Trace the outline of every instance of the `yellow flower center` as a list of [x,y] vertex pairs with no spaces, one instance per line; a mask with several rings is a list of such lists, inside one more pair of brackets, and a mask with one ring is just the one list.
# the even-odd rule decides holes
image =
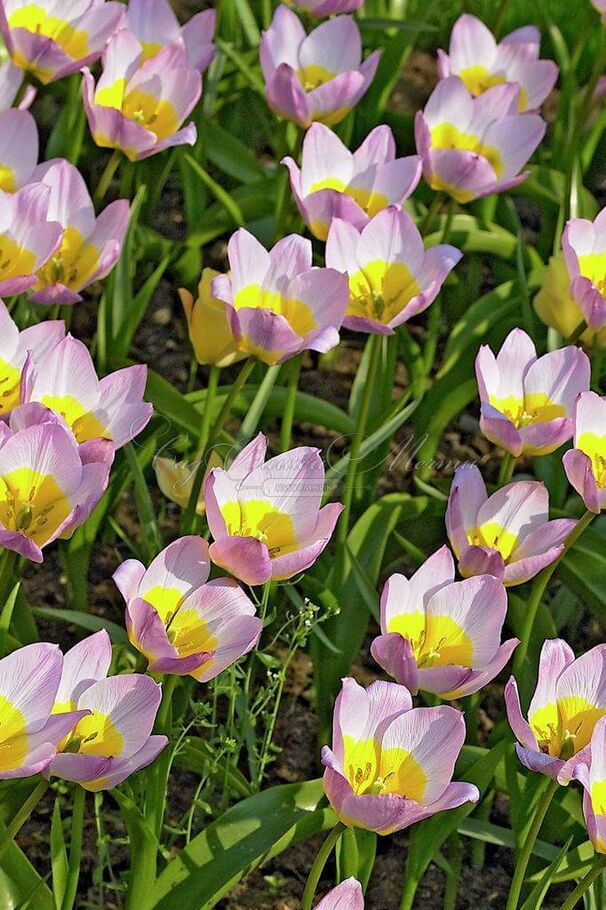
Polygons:
[[311,64],[306,67],[299,69],[296,74],[305,91],[309,92],[328,82],[334,78],[336,74],[332,72],[320,65],[315,64]]
[[462,627],[451,616],[436,616],[417,612],[392,617],[386,630],[390,633],[398,633],[410,641],[417,666],[421,669],[437,666],[457,665],[471,668],[473,664],[473,642]]
[[21,371],[6,361],[0,358],[0,415],[6,414],[16,407],[20,404],[20,389]]
[[[30,32],[50,39],[56,43],[68,57],[74,60],[82,60],[89,54],[88,35],[85,31],[74,29],[68,22],[53,15],[49,15],[44,8],[36,4],[28,4],[13,11],[8,18],[9,29],[15,29],[20,28]],[[53,70],[40,66],[35,59],[28,59],[21,51],[17,51],[11,56],[14,64],[35,74],[43,83],[49,81],[54,74]]]
[[0,771],[4,772],[21,767],[28,751],[27,737],[25,733],[25,719],[21,711],[17,708],[4,696],[0,696]]
[[110,716],[103,713],[95,711],[80,720],[67,738],[61,752],[75,753],[83,755],[92,755],[107,758],[120,756],[123,750],[124,744],[123,737],[111,720]]
[[86,242],[78,230],[72,227],[67,227],[64,232],[62,243],[58,250],[37,274],[38,280],[34,289],[39,290],[57,284],[61,284],[73,290],[77,291],[88,284],[97,267],[99,259],[99,251],[93,244]]
[[343,765],[346,778],[356,795],[373,795],[392,793],[412,800],[418,803],[422,802],[426,790],[427,778],[425,772],[417,761],[408,751],[398,748],[385,749],[373,739],[361,740],[357,741],[348,736],[344,736],[344,758]]
[[71,395],[60,396],[52,396],[48,395],[41,398],[41,403],[62,416],[71,429],[78,443],[83,443],[92,439],[105,438],[111,438],[99,419],[91,412],[87,412],[81,403]]
[[597,484],[600,488],[606,488],[606,436],[599,436],[594,433],[587,432],[580,435],[577,442],[577,447],[587,455],[591,459],[594,476]]
[[275,508],[270,501],[263,500],[253,500],[242,503],[232,501],[225,504],[220,509],[230,536],[245,537],[254,537],[267,545],[270,557],[274,558],[297,549],[297,542],[293,522],[289,515]]
[[601,294],[606,297],[606,253],[592,253],[584,255],[578,257],[580,272],[581,275],[591,281]]
[[521,399],[511,396],[502,400],[492,396],[488,399],[494,407],[509,418],[516,428],[520,429],[532,424],[538,424],[548,422],[566,416],[565,408],[561,404],[551,401],[545,393],[531,393]]
[[495,522],[486,522],[483,525],[468,532],[468,538],[470,545],[479,546],[497,550],[506,562],[511,556],[517,544],[517,536]]
[[365,264],[361,270],[350,277],[350,300],[346,315],[369,318],[382,324],[387,324],[398,315],[411,300],[420,293],[420,289],[413,275],[404,263],[392,263],[376,260]]
[[6,236],[0,236],[0,281],[4,281],[12,278],[31,274],[35,266],[36,260],[35,256],[31,251],[22,248],[12,239]]
[[558,700],[540,708],[529,717],[529,723],[542,752],[551,756],[566,760],[584,748],[590,741],[595,726],[599,719],[606,714],[606,709],[592,705],[581,696],[570,696]]
[[31,539],[40,547],[46,543],[71,512],[71,507],[66,497],[52,476],[39,474],[30,467],[22,467],[6,475],[0,476],[0,523],[8,530],[17,532]]
[[126,93],[127,86],[125,78],[117,79],[113,85],[97,90],[95,97],[95,104],[119,110],[126,118],[135,122],[156,135],[158,141],[162,141],[175,133],[179,126],[179,119],[176,110],[171,102],[144,91],[138,88]]

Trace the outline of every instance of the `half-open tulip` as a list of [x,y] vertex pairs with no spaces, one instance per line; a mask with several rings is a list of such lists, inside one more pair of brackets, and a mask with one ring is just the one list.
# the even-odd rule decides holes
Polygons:
[[103,56],[103,72],[96,86],[93,76],[88,69],[84,68],[83,100],[92,136],[98,146],[119,149],[132,161],[141,160],[173,146],[195,143],[197,133],[193,122],[181,129],[183,122],[193,109],[201,94],[202,82],[200,72],[191,66],[186,49],[179,44],[167,44],[154,57],[146,59],[142,45],[127,29],[122,29],[112,38]]
[[520,88],[515,85],[496,85],[475,98],[459,77],[451,76],[440,81],[430,97],[424,110],[416,113],[415,130],[417,150],[422,157],[424,177],[434,190],[445,192],[462,205],[476,198],[505,190],[520,183],[528,176],[528,172],[519,173],[542,139],[546,128],[544,121],[537,114],[518,114]]
[[87,686],[77,699],[77,710],[87,712],[60,745],[60,750],[43,773],[48,777],[54,776],[79,783],[84,789],[95,792],[115,787],[133,773],[150,764],[167,744],[167,737],[160,735],[151,735],[161,697],[161,688],[151,677],[138,674],[128,674],[98,680]]
[[581,349],[574,346],[565,347],[538,357],[534,343],[526,332],[516,327],[508,335],[496,357],[488,345],[480,346],[475,365],[481,404],[480,428],[486,437],[516,457],[522,454],[542,455],[549,454],[573,436],[573,413],[578,396],[589,389],[591,367],[589,359]]
[[501,634],[507,611],[507,595],[502,582],[492,576],[482,575],[459,582],[454,582],[454,563],[449,550],[444,546],[431,556],[410,579],[400,574],[393,574],[385,584],[381,598],[381,634],[371,644],[371,653],[378,664],[398,682],[415,694],[421,689],[451,699],[475,693],[494,678],[504,667],[519,641],[515,638],[501,644]]
[[[563,253],[561,251],[549,259],[543,277],[541,287],[534,299],[534,307],[538,316],[544,324],[555,329],[563,338],[567,338],[574,333],[585,318],[577,302],[570,293],[570,278]],[[587,327],[578,340],[587,347],[606,348],[606,325],[597,331]]]
[[221,274],[210,268],[204,268],[200,279],[196,300],[188,290],[181,288],[179,294],[187,320],[189,336],[198,364],[215,365],[219,367],[225,367],[245,357],[246,353],[239,350],[231,325],[232,306],[212,295],[212,282]]
[[328,895],[317,904],[316,910],[364,910],[364,895],[360,884],[355,878],[348,878],[331,891]]
[[333,220],[326,244],[326,264],[338,271],[347,273],[349,277],[349,302],[343,322],[345,327],[359,331],[393,335],[395,328],[426,309],[437,296],[447,276],[461,258],[461,251],[449,245],[436,245],[425,251],[421,235],[409,215],[401,209],[390,206],[374,216],[360,232],[351,224],[338,218]]
[[0,423],[0,545],[15,551],[24,557],[38,563],[43,561],[42,549],[58,537],[68,538],[77,527],[86,520],[101,497],[107,485],[113,450],[112,444],[102,439],[79,447],[71,432],[60,416],[37,404],[25,404],[11,411],[9,424]]
[[281,161],[289,169],[291,189],[301,215],[313,235],[321,240],[325,240],[333,218],[340,218],[360,229],[366,225],[371,217],[389,205],[399,205],[415,191],[421,175],[421,161],[418,155],[396,159],[396,149],[392,130],[384,124],[373,129],[355,152],[350,152],[335,133],[322,123],[313,123],[307,132],[303,141],[301,167],[290,156]]
[[575,768],[573,777],[582,783],[584,789],[583,810],[588,833],[595,850],[599,853],[606,854],[606,717],[602,717],[596,724],[591,739],[590,745],[584,755]]
[[363,63],[361,37],[357,25],[351,16],[338,16],[323,23],[307,35],[298,16],[284,5],[279,5],[269,28],[263,35],[260,45],[260,60],[265,82],[268,104],[278,115],[295,122],[305,129],[315,120],[330,125],[338,124],[363,96],[373,79],[379,62],[380,52],[374,51]]
[[207,9],[193,15],[182,28],[168,0],[129,0],[126,15],[126,25],[139,41],[142,46],[145,59],[153,58],[166,44],[180,44],[185,48],[191,66],[202,72],[209,66],[215,54],[215,49],[212,43],[216,19],[216,9]]
[[4,303],[0,299],[0,418],[5,417],[14,408],[23,403],[23,395],[25,378],[23,374],[26,364],[41,359],[57,345],[65,336],[65,326],[63,321],[57,320],[44,321],[20,331],[10,315]]
[[34,3],[25,3],[21,0],[3,0],[0,4],[0,28],[13,63],[17,66],[30,72],[45,84],[77,72],[84,66],[92,63],[100,57],[108,41],[120,25],[125,10],[121,3],[99,0],[38,0]]
[[244,229],[240,229],[229,239],[228,250],[231,277],[222,274],[212,282],[212,294],[231,306],[231,328],[240,351],[256,356],[267,364],[282,362],[306,349],[326,352],[338,344],[340,328],[349,298],[347,276],[333,269],[312,267],[312,247],[310,241],[297,235],[289,235],[281,240],[268,252],[253,235]]
[[84,180],[75,166],[63,160],[38,167],[35,178],[50,188],[50,194],[47,219],[60,223],[63,229],[63,238],[60,246],[46,264],[39,270],[31,298],[33,302],[46,305],[73,304],[82,300],[81,291],[92,283],[105,277],[119,259],[131,209],[128,200],[118,200],[112,203],[96,217],[93,204]]
[[207,478],[205,488],[207,519],[214,542],[209,549],[212,561],[249,585],[263,584],[271,578],[280,579],[290,578],[312,565],[328,543],[343,507],[338,503],[330,503],[320,508],[324,490],[324,467],[318,450],[310,447],[299,447],[265,461],[268,440],[260,433],[234,460],[228,469],[214,469]]
[[60,246],[63,234],[62,226],[57,222],[48,221],[47,216],[50,199],[50,187],[37,183],[25,187],[12,194],[0,190],[0,295],[8,296],[22,293],[32,287],[36,282],[36,273],[50,258]]
[[449,498],[446,514],[446,528],[453,549],[459,560],[459,570],[464,577],[486,574],[492,575],[504,581],[505,585],[517,585],[528,580],[560,556],[563,551],[565,539],[578,523],[572,519],[549,520],[549,495],[544,483],[535,481],[518,481],[504,486],[489,497],[479,469],[474,465],[465,465],[456,470]]
[[476,786],[451,781],[455,763],[465,740],[464,716],[453,707],[413,708],[411,696],[406,688],[395,683],[377,682],[364,689],[351,678],[346,678],[336,702],[333,717],[333,745],[322,749],[325,792],[340,821],[348,826],[364,828],[385,835],[405,828],[438,812],[479,800]]
[[51,715],[62,672],[63,657],[57,645],[46,643],[35,643],[18,649],[0,660],[0,779],[28,777],[45,770],[56,755],[57,745],[73,728],[83,714],[70,712],[58,717]]
[[562,245],[570,279],[570,292],[580,308],[583,318],[591,329],[597,331],[606,326],[606,207],[598,215],[594,222],[581,218],[572,219],[567,223],[562,239]]
[[126,602],[126,626],[131,643],[147,658],[150,671],[192,676],[203,683],[212,679],[255,646],[262,630],[262,621],[255,616],[255,606],[233,579],[219,578],[208,582],[210,563],[206,541],[196,536],[188,536],[175,541],[159,554],[147,569],[137,560],[131,559],[123,563],[113,576]]
[[576,765],[584,758],[597,722],[606,714],[606,645],[599,645],[577,659],[568,644],[559,638],[545,641],[541,651],[537,685],[528,710],[528,722],[522,716],[516,680],[512,676],[505,689],[505,700],[509,724],[518,742],[517,751],[520,761],[531,770],[542,772],[564,784],[570,781]]
[[456,21],[451,32],[449,54],[438,49],[438,65],[440,78],[446,78],[451,75],[458,76],[473,95],[478,96],[494,85],[505,83],[514,83],[520,88],[519,111],[523,112],[539,108],[554,87],[558,74],[558,68],[552,60],[539,60],[541,32],[535,26],[525,26],[510,33],[498,44],[489,28],[478,18],[469,14],[463,14]]
[[569,481],[582,498],[587,509],[598,514],[606,505],[606,397],[601,397],[590,390],[579,397],[575,411],[575,425],[573,447],[563,455],[563,464]]
[[140,433],[151,419],[154,407],[143,400],[147,374],[147,366],[139,364],[116,371],[99,380],[89,351],[85,344],[68,334],[43,358],[34,361],[29,380],[27,395],[29,401],[38,402],[60,415],[70,427],[78,443],[85,443],[97,439],[109,440],[117,450]]
[[33,180],[38,161],[39,149],[39,141],[37,125],[32,115],[27,110],[10,109],[0,113],[0,190],[7,192],[14,192]]

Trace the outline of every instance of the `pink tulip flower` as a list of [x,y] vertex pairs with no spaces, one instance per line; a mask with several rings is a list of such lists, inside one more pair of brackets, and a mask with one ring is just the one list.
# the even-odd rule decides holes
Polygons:
[[328,544],[343,506],[337,502],[320,507],[324,491],[324,467],[318,450],[310,447],[300,447],[265,461],[268,440],[260,433],[233,461],[228,469],[213,469],[205,482],[206,511],[209,528],[214,539],[209,551],[212,561],[240,580],[251,585],[265,584],[269,579],[288,579],[310,567]]
[[599,645],[577,659],[568,644],[559,638],[544,642],[540,655],[538,681],[528,712],[528,722],[522,716],[516,680],[512,676],[505,689],[505,699],[508,721],[518,742],[517,749],[518,756],[523,765],[531,770],[543,773],[565,785],[572,779],[577,765],[587,757],[587,749],[597,723],[606,713],[606,645]]
[[364,897],[361,885],[355,878],[348,878],[331,891],[328,895],[317,904],[316,910],[364,910]]
[[32,361],[40,360],[56,346],[65,336],[65,326],[63,321],[53,320],[44,321],[20,331],[10,315],[4,303],[0,299],[0,419],[6,417],[14,408],[23,403],[24,368]]
[[588,833],[595,850],[599,853],[606,855],[606,717],[602,717],[596,724],[589,745],[575,767],[573,776],[582,783],[584,789],[583,810]]
[[475,364],[481,403],[480,427],[485,436],[517,458],[522,454],[543,455],[552,452],[572,437],[574,428],[573,415],[577,397],[589,389],[591,367],[589,359],[580,348],[569,346],[538,357],[533,341],[523,330],[516,328],[510,332],[496,357],[487,345],[481,346]]
[[118,568],[113,577],[126,602],[126,625],[130,641],[147,659],[149,671],[191,676],[201,682],[209,681],[248,652],[256,645],[262,630],[262,622],[256,615],[255,606],[233,579],[219,577],[209,582],[210,566],[207,543],[198,536],[188,536],[177,540],[160,553],[147,569],[137,560],[129,559]]
[[333,718],[333,747],[323,747],[324,790],[338,818],[347,826],[363,828],[384,835],[403,829],[436,813],[478,800],[479,794],[476,786],[451,781],[455,763],[465,740],[465,726],[462,713],[449,706],[430,708],[413,708],[410,694],[406,688],[395,683],[375,682],[365,689],[347,677],[336,701]]
[[106,630],[101,630],[84,639],[65,653],[60,682],[56,693],[53,714],[58,714],[76,710],[79,698],[92,684],[107,677],[110,667],[112,656],[111,640]]
[[36,273],[50,258],[60,246],[63,234],[62,226],[57,222],[48,221],[47,216],[50,199],[50,188],[39,183],[24,187],[12,194],[0,190],[0,295],[9,296],[19,294],[31,288],[36,283]]
[[451,76],[440,81],[430,97],[424,110],[416,113],[415,132],[417,149],[423,160],[423,171],[425,179],[434,190],[446,192],[462,205],[480,197],[503,191],[519,184],[528,176],[528,172],[519,173],[541,141],[547,126],[538,114],[518,114],[520,89],[515,85],[496,85],[477,97],[473,96],[459,77]]
[[34,643],[18,649],[0,660],[0,779],[22,778],[32,776],[45,770],[56,755],[57,745],[73,728],[84,714],[71,711],[60,716],[51,715],[61,676],[63,657],[57,645],[46,643]]
[[147,366],[139,364],[116,371],[99,380],[89,351],[85,344],[68,334],[45,357],[33,362],[31,373],[26,383],[28,401],[38,402],[60,415],[71,429],[78,443],[86,443],[96,439],[109,440],[117,450],[134,438],[145,428],[153,413],[153,405],[143,400],[147,374]]
[[507,593],[501,581],[489,575],[481,575],[458,582],[454,582],[454,562],[448,547],[443,547],[427,559],[409,581],[404,575],[394,574],[386,581],[381,598],[381,635],[375,638],[371,646],[372,656],[385,671],[414,695],[421,689],[434,693],[445,699],[454,699],[477,692],[502,670],[519,642],[515,637],[501,645],[501,634],[507,611]]
[[563,464],[569,481],[582,498],[588,510],[597,513],[606,508],[606,397],[601,397],[590,390],[580,396],[577,402],[575,413],[574,447],[563,455]]
[[338,124],[364,95],[374,78],[381,53],[375,50],[363,63],[361,37],[357,25],[351,16],[339,16],[324,22],[307,35],[298,16],[284,5],[279,5],[270,26],[263,35],[260,46],[260,60],[265,82],[267,101],[275,113],[307,129],[314,120],[330,125]]
[[403,210],[390,206],[374,216],[360,232],[346,221],[336,218],[332,222],[326,245],[326,265],[349,275],[349,302],[343,322],[344,327],[358,331],[392,335],[395,328],[427,309],[437,296],[447,276],[463,256],[459,250],[449,245],[436,245],[425,251],[421,235],[409,215]]
[[328,351],[339,343],[339,331],[349,298],[347,277],[334,269],[312,267],[312,242],[297,235],[290,235],[279,241],[269,252],[247,230],[239,229],[228,241],[228,254],[231,276],[221,275],[212,281],[212,295],[231,306],[231,326],[238,350],[256,356],[267,364],[282,362],[304,350]]
[[[25,75],[23,70],[13,65],[4,47],[0,49],[0,111],[4,112],[12,107],[21,89]],[[20,110],[26,110],[32,103],[37,93],[36,88],[30,85],[23,91],[21,100],[18,106]]]
[[137,674],[128,674],[107,678],[102,678],[85,687],[76,699],[77,709],[86,713],[63,742],[58,753],[44,771],[46,777],[54,776],[79,783],[84,789],[94,792],[113,788],[124,781],[128,776],[150,764],[168,743],[167,736],[151,735],[161,697],[161,686],[148,676]]
[[481,20],[470,14],[463,14],[456,20],[451,33],[449,55],[438,49],[438,66],[440,79],[458,75],[472,95],[478,96],[495,85],[506,83],[518,85],[519,89],[519,111],[524,112],[538,109],[553,89],[558,76],[558,68],[552,60],[539,60],[540,42],[540,30],[533,26],[522,27],[510,33],[498,45],[492,33]]
[[216,21],[216,10],[208,9],[193,15],[182,28],[168,0],[129,0],[126,12],[126,25],[142,46],[144,59],[153,58],[166,44],[177,44],[183,46],[191,66],[201,72],[206,70],[215,56],[215,49],[212,42]]
[[63,229],[63,238],[60,246],[38,273],[31,298],[33,302],[46,305],[73,304],[82,301],[81,290],[108,275],[119,258],[130,215],[129,201],[125,199],[112,202],[96,219],[93,203],[84,181],[77,168],[64,159],[37,167],[36,178],[51,189],[47,219],[60,223]]
[[26,404],[12,410],[8,424],[0,422],[0,545],[38,564],[43,561],[43,548],[59,537],[68,538],[88,517],[106,489],[114,448],[108,440],[97,440],[79,447],[70,430],[60,416],[37,404]]
[[322,123],[316,122],[308,130],[303,141],[301,169],[291,156],[281,160],[289,169],[291,189],[301,215],[312,234],[321,241],[326,239],[333,218],[340,218],[361,229],[368,223],[369,219],[389,205],[400,205],[416,190],[421,174],[421,159],[417,155],[396,159],[395,141],[391,129],[383,124],[372,130],[356,152],[350,152],[335,133]]
[[144,159],[173,146],[195,144],[197,133],[193,122],[181,129],[182,123],[191,112],[200,98],[202,83],[200,72],[192,67],[185,48],[178,43],[165,45],[153,58],[145,59],[144,49],[135,36],[123,28],[110,41],[103,56],[103,72],[96,86],[91,72],[84,68],[83,100],[92,136],[98,147],[120,149],[131,162]]
[[101,0],[36,0],[36,4],[25,3],[21,0],[0,0],[0,26],[8,52],[14,65],[30,72],[44,84],[49,83],[76,72],[95,61],[100,57],[107,42],[120,25],[125,10],[121,3]]
[[606,326],[606,207],[598,215],[594,222],[580,218],[572,219],[567,223],[562,239],[562,245],[570,280],[570,292],[579,307],[588,326],[596,331]]
[[456,470],[446,512],[446,526],[451,545],[459,561],[459,571],[464,577],[489,574],[503,581],[506,586],[521,584],[531,578],[561,555],[567,537],[578,523],[572,519],[549,520],[549,495],[544,483],[535,481],[518,481],[504,486],[489,497],[479,469],[474,465],[465,465]]
[[39,149],[39,141],[37,125],[32,115],[26,110],[11,109],[0,112],[0,190],[11,193],[31,182],[36,180],[35,174],[38,161]]

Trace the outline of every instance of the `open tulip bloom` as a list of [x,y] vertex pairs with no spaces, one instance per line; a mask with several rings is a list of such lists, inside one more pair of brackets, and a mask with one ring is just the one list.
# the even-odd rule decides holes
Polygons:
[[192,676],[202,683],[212,679],[254,647],[262,630],[262,622],[255,614],[255,606],[233,579],[219,578],[208,582],[210,563],[207,543],[201,537],[187,536],[176,541],[160,553],[147,570],[138,560],[130,559],[123,563],[113,576],[127,604],[126,623],[130,641],[147,659],[150,671]]
[[573,416],[577,397],[589,389],[591,367],[589,359],[580,348],[569,346],[538,357],[533,341],[523,330],[516,328],[510,332],[496,357],[488,345],[481,346],[476,359],[476,373],[481,403],[480,427],[486,437],[516,457],[522,454],[543,455],[550,453],[572,437],[574,426]]
[[582,498],[587,509],[597,514],[606,507],[606,399],[591,391],[581,394],[576,404],[573,448],[563,455],[563,464],[569,481]]
[[374,216],[360,232],[352,225],[338,218],[333,220],[326,244],[326,264],[338,271],[349,275],[349,302],[343,322],[344,327],[359,331],[383,334],[393,334],[395,328],[429,307],[438,294],[447,276],[463,256],[458,249],[448,245],[436,245],[425,251],[421,235],[409,215],[401,209],[390,206]]
[[355,878],[348,878],[331,891],[326,897],[317,904],[316,910],[364,910],[364,897],[361,885]]
[[13,410],[8,424],[0,422],[0,545],[40,564],[43,560],[42,549],[58,537],[70,537],[74,530],[88,518],[106,488],[113,454],[113,445],[108,441],[99,439],[80,447],[61,417],[38,404],[25,404]]
[[579,218],[570,220],[567,224],[562,239],[562,245],[570,279],[570,292],[577,303],[588,326],[596,331],[606,326],[606,207],[598,215],[594,222]]
[[103,72],[96,86],[93,75],[88,69],[84,68],[83,100],[92,136],[98,146],[119,149],[132,161],[140,160],[177,145],[193,145],[196,140],[196,126],[192,123],[181,129],[182,123],[194,108],[201,94],[202,82],[200,72],[192,67],[186,50],[180,43],[165,45],[155,56],[146,59],[143,46],[128,29],[121,29],[111,40],[103,56]]
[[96,373],[91,355],[85,344],[68,334],[45,357],[33,360],[30,373],[25,382],[27,400],[40,403],[59,414],[71,429],[77,442],[84,443],[99,439],[109,440],[117,450],[134,438],[145,428],[153,413],[153,406],[143,400],[147,374],[147,366],[138,364],[116,371],[99,380]]
[[129,0],[125,18],[127,27],[139,41],[143,49],[143,54],[146,59],[153,58],[166,44],[179,44],[183,46],[192,67],[203,73],[210,64],[215,54],[215,49],[212,43],[216,19],[216,10],[208,9],[193,15],[182,28],[168,0]]
[[516,680],[512,676],[505,689],[505,699],[508,721],[518,742],[517,751],[520,761],[529,769],[543,773],[563,784],[567,784],[574,775],[576,766],[587,759],[587,749],[597,723],[606,713],[606,645],[599,645],[577,659],[568,644],[559,638],[545,641],[541,650],[537,686],[528,711],[528,722],[522,716]]
[[239,229],[229,240],[228,253],[231,276],[222,275],[212,281],[212,294],[231,306],[231,328],[240,351],[256,356],[267,364],[276,364],[309,349],[325,353],[339,343],[339,331],[349,298],[347,276],[333,269],[312,267],[312,247],[310,241],[297,235],[290,235],[279,241],[269,252],[247,230]]
[[476,693],[503,669],[518,643],[518,639],[512,639],[501,645],[501,634],[507,611],[507,595],[502,582],[492,576],[482,575],[459,582],[454,582],[454,563],[449,550],[444,546],[425,561],[410,579],[400,574],[393,574],[385,584],[381,598],[381,635],[375,638],[371,646],[372,656],[385,671],[414,695],[420,689],[434,693],[448,700]]
[[268,440],[260,433],[234,460],[228,469],[213,469],[206,480],[205,493],[208,526],[214,539],[209,552],[213,562],[249,585],[265,584],[269,579],[288,579],[310,567],[328,544],[343,506],[339,503],[330,503],[320,508],[324,490],[324,467],[318,450],[310,447],[299,447],[265,461]]
[[522,27],[510,33],[498,44],[491,32],[481,20],[471,14],[463,14],[456,21],[451,32],[449,54],[438,49],[438,63],[440,79],[458,75],[472,95],[477,96],[497,84],[512,83],[520,87],[519,112],[538,109],[554,87],[558,74],[558,68],[552,60],[539,60],[540,42],[540,31],[534,26]]
[[118,200],[112,203],[96,218],[93,204],[84,181],[77,168],[67,161],[62,160],[38,166],[35,178],[50,189],[47,219],[61,224],[63,231],[61,245],[38,273],[31,298],[33,302],[47,305],[80,303],[82,289],[106,276],[116,263],[121,252],[130,212],[129,200]]
[[57,250],[61,243],[63,232],[61,225],[57,222],[48,221],[47,216],[50,199],[50,188],[40,183],[26,186],[12,194],[0,190],[0,295],[7,296],[23,293],[33,286],[37,279],[36,274]]
[[38,0],[34,3],[25,3],[21,0],[3,0],[0,4],[0,28],[13,63],[17,66],[30,72],[45,84],[77,72],[84,66],[92,63],[100,57],[108,41],[120,25],[124,12],[124,6],[118,2],[105,2],[101,0],[72,0],[68,3],[58,3],[54,0]]
[[51,715],[62,674],[63,657],[57,645],[46,643],[35,643],[18,649],[0,660],[0,779],[28,777],[45,770],[56,755],[57,745],[73,728],[83,714],[69,710],[60,716]]
[[133,773],[150,764],[168,743],[167,736],[151,735],[161,697],[161,687],[148,676],[137,674],[128,674],[98,680],[85,687],[75,700],[77,709],[85,714],[61,744],[59,751],[44,771],[45,777],[55,776],[78,783],[85,789],[94,792],[115,787]]
[[359,29],[351,16],[338,16],[323,23],[307,35],[298,16],[284,5],[279,5],[269,28],[263,35],[260,45],[260,61],[264,77],[268,104],[277,114],[306,128],[315,120],[330,125],[338,124],[363,96],[374,78],[380,57],[380,51],[374,52],[362,63],[362,47]]
[[503,581],[506,586],[520,584],[530,579],[560,556],[564,548],[564,542],[577,523],[575,519],[561,519],[549,520],[549,495],[544,483],[536,481],[518,481],[504,486],[489,497],[480,472],[475,465],[464,465],[456,470],[449,498],[446,514],[446,528],[453,549],[459,560],[459,571],[464,576],[490,574]]
[[322,749],[325,792],[339,820],[347,826],[363,828],[384,835],[403,829],[438,812],[478,800],[479,794],[476,786],[451,781],[455,763],[465,740],[464,716],[453,707],[413,708],[411,695],[405,687],[394,683],[376,682],[364,689],[351,678],[346,678],[336,701],[333,718],[333,746]]
[[606,717],[602,717],[596,724],[592,735],[590,744],[575,767],[573,776],[582,783],[584,789],[583,810],[589,836],[594,848],[598,853],[606,854]]
[[303,141],[301,167],[290,156],[281,160],[289,169],[291,189],[301,215],[313,235],[320,240],[326,239],[333,218],[340,218],[360,229],[366,225],[371,217],[389,205],[400,205],[416,190],[421,174],[421,159],[417,155],[397,159],[393,132],[384,124],[373,129],[355,152],[350,152],[333,131],[321,123],[315,123],[310,126]]
[[519,173],[541,141],[546,129],[546,123],[537,114],[518,114],[520,88],[516,85],[496,85],[477,97],[473,96],[459,77],[450,76],[437,84],[423,111],[418,111],[415,118],[415,133],[417,149],[423,160],[423,171],[425,179],[434,190],[446,193],[462,204],[483,196],[503,191],[519,184],[528,176],[528,172]]
[[0,418],[6,417],[11,410],[24,402],[25,381],[24,368],[33,361],[40,360],[56,346],[65,336],[65,326],[62,320],[48,320],[20,331],[10,315],[4,303],[0,299]]

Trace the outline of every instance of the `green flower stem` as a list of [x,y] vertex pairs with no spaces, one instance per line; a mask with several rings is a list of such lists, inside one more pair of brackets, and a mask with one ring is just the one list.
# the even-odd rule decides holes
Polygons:
[[337,538],[344,554],[348,535],[359,457],[368,418],[374,384],[381,353],[381,335],[375,334],[370,336],[368,343],[371,345],[371,352],[368,373],[364,387],[360,404],[355,434],[351,445],[347,469],[343,502],[344,508],[339,520],[338,534]]
[[577,907],[578,903],[600,875],[606,868],[606,856],[600,855],[595,861],[593,866],[589,871],[577,885],[573,892],[569,896],[562,906],[560,910],[572,910]]
[[563,342],[563,346],[571,345],[578,341],[584,333],[588,327],[586,320],[582,320],[577,326],[574,330]]
[[518,858],[507,903],[506,910],[517,910],[518,905],[528,865],[540,830],[552,800],[559,787],[557,781],[549,780],[537,807],[531,826]]
[[498,37],[504,22],[510,4],[510,0],[501,0],[501,3],[498,9],[494,22],[492,30],[495,36]]
[[262,417],[281,368],[278,363],[268,367],[264,377],[253,399],[243,420],[239,431],[236,437],[238,448],[249,441],[254,436]]
[[280,435],[280,448],[281,452],[286,452],[290,449],[298,384],[302,366],[303,355],[301,354],[291,360],[290,365],[290,371],[288,379],[287,393],[287,397],[282,416]]
[[186,508],[182,518],[182,528],[184,532],[193,528],[195,522],[197,505],[205,473],[205,456],[210,430],[210,423],[221,371],[219,367],[212,365],[209,371],[207,390],[202,416],[196,456],[196,468],[192,487]]
[[74,792],[72,817],[70,851],[68,871],[63,900],[61,904],[61,910],[72,910],[75,902],[80,872],[80,866],[83,837],[84,814],[86,795],[86,791],[77,784]]
[[444,192],[436,193],[428,210],[419,228],[422,237],[426,236],[430,231],[437,216],[445,200],[446,196]]
[[[150,767],[148,774],[148,786],[146,792],[146,810],[145,815],[147,823],[157,839],[160,840],[164,818],[166,799],[166,787],[171,758],[170,743]],[[173,697],[179,678],[174,675],[168,675],[163,678],[162,689],[162,699],[154,728],[155,732],[166,735],[170,738],[172,727],[172,709]]]
[[514,654],[513,672],[516,677],[524,663],[529,647],[532,631],[538,610],[548,584],[558,565],[567,551],[571,549],[579,538],[595,517],[595,513],[587,510],[566,539],[563,552],[556,560],[540,572],[535,579],[527,606],[521,640]]
[[344,824],[339,821],[328,835],[321,847],[317,855],[308,877],[301,904],[301,910],[311,910],[314,897],[323,871],[329,857],[333,849],[336,845],[345,828]]
[[9,549],[5,549],[0,556],[0,608],[2,608],[14,584],[14,572],[18,554],[14,551]]
[[107,163],[97,187],[94,197],[94,202],[97,207],[102,203],[107,193],[120,164],[122,156],[118,149],[114,149],[112,154]]
[[510,482],[516,465],[516,459],[510,452],[506,452],[501,462],[499,472],[497,484],[499,488]]
[[42,779],[22,805],[10,822],[3,833],[0,837],[0,857],[13,841],[24,824],[28,819],[48,789],[49,784],[46,780]]

